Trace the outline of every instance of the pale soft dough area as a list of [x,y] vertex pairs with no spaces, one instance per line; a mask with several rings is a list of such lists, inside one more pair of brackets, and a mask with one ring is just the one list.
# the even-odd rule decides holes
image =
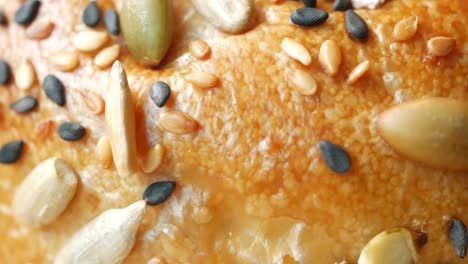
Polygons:
[[[159,69],[148,69],[137,64],[128,53],[122,34],[110,41],[123,44],[120,59],[126,70],[136,110],[137,144],[138,158],[142,160],[150,146],[160,143],[165,149],[161,166],[152,174],[139,173],[126,177],[118,176],[114,166],[104,169],[95,157],[98,138],[107,134],[103,115],[89,114],[79,97],[78,91],[89,89],[105,98],[110,68],[102,70],[93,64],[94,53],[79,53],[80,65],[74,72],[61,72],[49,64],[47,58],[56,51],[73,51],[72,37],[85,27],[81,21],[81,13],[88,1],[43,0],[37,19],[48,18],[56,24],[50,37],[41,41],[26,39],[24,27],[15,24],[12,18],[21,1],[0,0],[0,4],[11,21],[7,27],[0,27],[0,55],[14,69],[27,57],[34,66],[38,82],[28,91],[18,89],[13,82],[0,87],[0,144],[21,138],[26,142],[20,161],[10,165],[0,164],[0,254],[2,263],[50,263],[68,238],[82,226],[106,209],[124,207],[140,199],[146,186],[157,180],[175,180],[178,186],[170,199],[158,206],[149,208],[138,233],[135,247],[124,263],[281,263],[286,254],[302,263],[333,263],[345,260],[356,264],[361,250],[373,236],[395,226],[428,233],[428,243],[418,251],[420,263],[467,263],[456,256],[447,235],[450,218],[456,217],[467,223],[468,173],[434,169],[400,156],[379,137],[374,126],[375,117],[381,112],[399,103],[430,96],[439,96],[468,100],[468,5],[466,0],[427,1],[391,0],[374,10],[362,9],[357,10],[369,26],[369,38],[365,43],[354,40],[346,32],[343,12],[333,12],[331,1],[318,1],[318,6],[331,14],[323,25],[306,28],[295,26],[289,20],[290,13],[302,4],[294,1],[275,4],[268,0],[256,0],[256,24],[249,32],[230,36],[217,30],[205,21],[186,0],[174,0],[175,36],[169,52]],[[35,229],[21,226],[12,216],[11,204],[16,187],[39,162],[55,156],[62,158],[74,168],[80,180],[76,194],[63,214],[50,225]],[[196,133],[177,135],[158,129],[159,113],[170,109],[183,111],[200,122],[200,130]],[[335,174],[324,163],[317,144],[322,139],[331,140],[346,149],[352,160],[351,171],[345,174]],[[320,44],[327,39],[335,40],[343,53],[343,61],[337,76],[331,78],[323,72],[317,58]],[[432,64],[424,63],[427,40],[438,35],[455,38],[457,42],[454,52]],[[299,68],[311,74],[317,82],[318,89],[315,95],[304,96],[288,87],[287,71]],[[65,84],[67,106],[59,107],[47,98],[39,84],[47,74],[55,74]],[[394,25],[400,20],[412,15],[420,17],[418,31],[412,39],[405,42],[394,42],[392,34]],[[281,48],[281,42],[287,36],[305,45],[312,56],[312,62],[308,67],[290,58]],[[58,135],[56,125],[64,121],[75,121],[86,127],[86,136],[78,142],[65,142]],[[211,90],[200,89],[185,81],[183,75],[195,71],[208,71],[219,77],[219,85]],[[157,108],[148,95],[151,84],[159,80],[167,82],[172,88],[171,98],[164,108]],[[39,107],[32,113],[21,115],[9,110],[9,104],[28,93],[38,97]],[[199,60],[189,54],[188,41],[194,37],[204,39],[212,49],[207,60]],[[353,68],[364,60],[370,60],[370,71],[352,86],[345,83]],[[36,139],[36,127],[41,121],[50,119],[57,123],[47,139]],[[109,7],[120,9],[123,0],[98,2],[102,10]],[[105,30],[102,22],[97,29]]]

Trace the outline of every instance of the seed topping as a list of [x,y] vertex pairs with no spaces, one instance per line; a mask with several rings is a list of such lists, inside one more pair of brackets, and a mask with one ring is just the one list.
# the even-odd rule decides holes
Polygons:
[[18,100],[10,105],[10,108],[17,113],[27,113],[35,109],[36,108],[38,103],[36,98],[35,98],[31,96],[26,96]]
[[8,20],[3,10],[0,10],[0,25],[6,26],[8,24]]
[[55,24],[49,20],[45,19],[46,20],[39,20],[28,27],[25,33],[26,37],[30,39],[37,40],[42,40],[48,38],[51,34],[55,26]]
[[302,0],[302,1],[304,5],[304,6],[309,7],[315,8],[317,3],[317,0]]
[[319,51],[319,61],[326,73],[330,76],[334,76],[337,74],[341,64],[342,58],[341,51],[338,45],[335,41],[331,40],[327,40],[322,43],[322,44]]
[[55,67],[60,70],[66,72],[72,71],[78,67],[80,63],[77,52],[60,52],[55,54],[49,57],[49,59],[50,63]]
[[44,80],[43,83],[43,89],[47,97],[53,101],[56,104],[60,106],[64,106],[65,104],[65,90],[63,84],[58,78],[53,75],[47,75]]
[[328,13],[322,10],[314,8],[308,7],[303,7],[305,8],[300,8],[295,10],[291,15],[290,18],[291,22],[299,26],[301,26],[305,27],[318,25],[323,23],[328,19],[329,15]]
[[160,108],[164,106],[167,102],[170,97],[171,93],[171,89],[167,83],[160,81],[158,81],[151,86],[150,91],[150,97],[155,104]]
[[211,51],[210,47],[204,40],[198,39],[194,39],[190,41],[189,45],[189,49],[192,56],[198,59],[204,59],[208,57]]
[[410,16],[399,21],[395,26],[393,32],[393,36],[396,41],[406,41],[410,39],[414,36],[417,31],[418,27],[418,17],[416,16]]
[[102,136],[98,141],[97,145],[96,146],[96,151],[97,157],[104,168],[109,168],[111,165],[113,160],[112,157],[112,152],[109,140],[106,136]]
[[185,80],[200,88],[205,89],[207,89],[215,87],[218,83],[218,77],[215,75],[209,72],[193,72],[186,75],[184,76]]
[[34,68],[30,61],[26,59],[22,61],[22,62],[18,67],[15,72],[15,82],[17,87],[22,90],[27,90],[31,88],[35,82],[36,80],[36,76]]
[[26,0],[15,13],[14,19],[17,24],[24,25],[31,23],[35,18],[37,15],[41,2],[37,0]]
[[357,65],[351,72],[348,77],[347,82],[349,85],[353,84],[359,79],[369,70],[370,66],[370,62],[367,60],[366,60]]
[[183,134],[192,133],[198,130],[199,126],[198,122],[187,114],[180,111],[175,110],[171,110],[160,114],[159,124],[162,129],[172,133],[179,134]]
[[349,34],[355,38],[359,40],[363,40],[367,39],[368,35],[368,27],[366,23],[357,13],[352,10],[347,10],[345,14],[346,26],[346,28]]
[[98,53],[94,59],[94,64],[98,66],[98,67],[102,69],[108,67],[114,63],[118,58],[120,54],[120,46],[119,44],[115,44],[111,46],[104,49]]
[[158,205],[162,203],[166,200],[167,200],[174,190],[176,186],[176,182],[174,181],[159,181],[161,182],[157,182],[153,183],[146,188],[143,195],[143,200],[145,200],[146,201],[148,205],[153,206]]
[[84,24],[90,27],[94,27],[99,23],[101,16],[99,8],[96,2],[97,1],[90,1],[89,3],[84,10],[82,16],[82,20]]
[[99,49],[107,42],[109,37],[107,33],[106,32],[90,31],[80,31],[73,39],[73,45],[79,50],[85,52],[91,52]]
[[351,161],[349,156],[347,152],[341,147],[331,142],[326,140],[319,141],[319,147],[321,151],[324,160],[327,166],[332,170],[337,173],[345,173],[349,171],[351,167]]
[[79,96],[82,103],[88,111],[89,112],[96,115],[99,115],[103,113],[105,108],[105,103],[101,96],[94,92],[90,90],[87,90],[83,91],[78,91]]
[[14,163],[20,158],[22,151],[24,143],[22,140],[15,140],[17,141],[12,141],[5,144],[0,148],[0,163],[5,164],[12,164]]
[[146,160],[143,162],[142,166],[142,170],[146,173],[151,173],[157,169],[161,163],[163,157],[164,151],[164,150],[161,144],[156,144],[155,146],[151,147],[147,154]]
[[120,34],[120,23],[118,13],[113,9],[110,8],[106,10],[104,14],[104,21],[107,31],[111,34],[116,36]]
[[457,255],[461,258],[465,258],[468,240],[467,230],[464,224],[461,220],[457,219],[452,219],[449,230],[449,237],[453,247]]
[[311,61],[311,57],[309,51],[300,43],[290,38],[284,38],[281,44],[282,50],[294,59],[300,61],[303,65],[307,66],[310,65]]
[[314,78],[308,73],[302,70],[296,69],[298,70],[293,70],[288,72],[288,79],[290,87],[298,92],[303,95],[312,95],[316,93],[317,89],[317,84]]
[[430,39],[427,44],[427,47],[430,54],[439,57],[446,56],[452,52],[456,45],[456,41],[455,39],[446,37],[439,36]]
[[38,140],[43,140],[47,138],[51,133],[55,124],[56,123],[52,120],[44,120],[37,124],[37,125],[35,129],[35,138]]
[[81,125],[76,123],[70,122],[63,122],[59,127],[58,131],[61,138],[66,141],[77,141],[81,139],[85,134],[85,128]]
[[11,78],[11,69],[9,65],[5,60],[1,59],[0,60],[0,83],[1,85],[5,85],[8,84]]
[[352,0],[335,0],[333,6],[333,10],[336,11],[345,11],[352,8],[351,1]]

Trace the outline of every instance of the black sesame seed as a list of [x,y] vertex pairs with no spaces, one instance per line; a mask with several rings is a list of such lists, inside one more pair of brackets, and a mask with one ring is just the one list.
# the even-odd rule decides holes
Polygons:
[[170,87],[164,82],[160,81],[158,81],[151,86],[150,91],[150,97],[153,101],[158,107],[163,107],[166,103],[170,97],[171,91]]
[[8,20],[3,10],[0,10],[0,25],[2,25],[6,26],[8,24]]
[[71,122],[63,122],[59,127],[59,134],[61,138],[67,141],[77,141],[81,139],[84,136],[85,132],[85,128],[79,124]]
[[166,200],[172,193],[176,187],[176,183],[173,181],[160,181],[162,182],[157,182],[153,183],[146,188],[143,195],[143,199],[147,201],[147,204],[152,206],[160,204]]
[[368,36],[368,28],[366,23],[357,13],[352,10],[347,10],[345,14],[346,18],[346,28],[349,34],[350,34],[354,37],[360,40],[365,40]]
[[16,162],[19,158],[22,152],[23,147],[24,143],[21,139],[16,141],[12,141],[3,145],[0,149],[0,163],[5,164],[11,164]]
[[333,10],[338,11],[345,11],[352,8],[350,0],[335,0],[333,6]]
[[0,84],[3,85],[7,84],[10,81],[11,77],[11,69],[9,65],[5,60],[1,59],[0,60]]
[[83,12],[82,16],[82,20],[84,24],[90,27],[94,27],[95,26],[99,23],[101,16],[99,8],[96,2],[97,1],[91,1],[86,7]]
[[297,25],[302,26],[311,26],[318,25],[323,23],[328,19],[329,15],[328,13],[322,10],[314,8],[308,7],[303,7],[305,8],[300,8],[295,10],[291,15],[290,18],[291,22]]
[[48,98],[50,99],[55,103],[60,106],[64,106],[65,104],[65,93],[64,86],[60,80],[56,77],[53,75],[49,75],[44,78],[43,84],[43,88]]
[[329,168],[337,173],[345,173],[349,171],[351,167],[351,161],[349,156],[346,151],[339,146],[329,141],[323,140],[319,142],[319,147],[323,156],[325,162]]
[[18,113],[26,113],[31,111],[37,107],[37,99],[31,96],[26,96],[22,98],[11,104],[10,107],[12,110]]
[[456,253],[460,258],[464,258],[466,256],[467,244],[468,239],[467,236],[467,232],[466,228],[464,224],[461,220],[456,219],[452,219],[449,230],[449,235],[451,243],[454,248]]
[[302,0],[302,1],[306,7],[316,7],[317,1],[315,0]]
[[119,17],[117,13],[114,9],[107,9],[104,14],[104,21],[107,31],[113,35],[119,35],[120,33],[120,26]]
[[34,20],[37,15],[41,2],[37,0],[26,0],[28,1],[24,2],[16,12],[14,18],[15,22],[21,25],[25,25],[30,23]]

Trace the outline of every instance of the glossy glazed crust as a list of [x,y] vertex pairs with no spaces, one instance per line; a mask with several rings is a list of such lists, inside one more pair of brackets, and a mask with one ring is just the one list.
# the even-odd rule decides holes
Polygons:
[[[139,173],[124,178],[117,175],[115,168],[103,169],[96,158],[95,147],[99,138],[106,134],[104,115],[89,114],[79,98],[78,90],[89,89],[105,98],[110,69],[102,70],[92,64],[94,53],[80,54],[80,67],[71,73],[62,73],[48,64],[47,57],[58,51],[72,51],[71,38],[83,27],[80,15],[87,1],[43,1],[37,19],[51,19],[56,25],[51,37],[40,42],[26,39],[24,29],[11,21],[20,1],[0,0],[0,5],[10,19],[9,27],[0,27],[0,57],[6,59],[14,70],[23,58],[29,58],[35,67],[39,82],[48,74],[56,74],[65,84],[67,102],[65,107],[59,107],[47,99],[38,82],[28,92],[17,89],[13,82],[0,88],[1,115],[0,144],[22,138],[26,143],[21,159],[14,165],[0,165],[0,255],[5,263],[49,263],[68,238],[82,226],[106,209],[126,206],[140,199],[145,187],[155,180],[169,179],[177,181],[178,186],[173,196],[161,206],[150,208],[138,234],[136,245],[125,263],[278,263],[286,253],[296,258],[299,263],[331,263],[345,259],[355,264],[362,248],[376,234],[391,227],[400,226],[427,232],[430,242],[419,252],[421,263],[463,263],[454,253],[447,236],[450,217],[455,216],[468,223],[466,208],[467,173],[433,169],[401,157],[380,139],[373,124],[377,114],[400,102],[428,96],[441,96],[468,100],[468,48],[466,31],[468,8],[465,0],[415,1],[394,0],[375,10],[357,10],[370,27],[368,42],[357,42],[346,34],[343,12],[331,12],[331,2],[320,1],[318,6],[330,12],[330,18],[321,26],[302,28],[290,24],[289,15],[301,3],[292,1],[276,4],[266,0],[256,0],[257,18],[255,28],[244,34],[229,36],[214,29],[199,16],[188,1],[174,1],[176,31],[172,48],[159,70],[148,69],[136,64],[124,46],[119,58],[126,69],[136,109],[138,159],[143,159],[149,146],[159,143],[164,146],[165,154],[162,165],[152,174]],[[58,156],[69,162],[81,177],[78,191],[65,212],[51,225],[37,229],[22,228],[11,216],[11,201],[16,187],[35,165],[51,156]],[[159,130],[158,113],[176,108],[195,118],[202,127],[196,134],[177,135]],[[348,174],[338,175],[326,167],[318,149],[318,142],[323,139],[330,140],[344,147],[352,157],[352,169]],[[320,43],[333,38],[340,46],[344,59],[337,76],[332,78],[323,72],[317,59]],[[439,34],[457,39],[457,46],[451,54],[429,65],[423,63],[427,40]],[[318,92],[312,96],[303,96],[288,87],[287,72],[293,69],[301,69],[310,73],[318,82]],[[413,39],[403,43],[394,42],[392,36],[393,27],[399,20],[412,15],[419,16],[419,29]],[[307,68],[281,51],[281,39],[289,37],[304,44],[314,59]],[[200,70],[212,72],[220,78],[219,87],[208,90],[197,89],[183,79],[184,74]],[[57,124],[64,121],[79,122],[87,128],[86,137],[77,142],[64,142],[57,134]],[[164,108],[158,109],[148,96],[150,84],[162,79],[172,87],[172,97]],[[14,114],[7,106],[25,94],[38,96],[39,109],[27,115]],[[211,56],[205,60],[195,59],[188,54],[188,41],[194,37],[205,39],[211,47]],[[370,72],[353,86],[345,84],[350,71],[363,60],[370,60]],[[56,124],[48,138],[36,138],[36,127],[40,122],[52,119]],[[98,1],[102,8],[114,6],[111,1]],[[124,43],[122,35],[111,42]],[[114,2],[117,9],[121,7],[121,0]]]

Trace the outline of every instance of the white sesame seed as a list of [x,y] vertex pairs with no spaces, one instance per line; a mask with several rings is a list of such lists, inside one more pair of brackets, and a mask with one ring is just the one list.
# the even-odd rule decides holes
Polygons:
[[282,41],[281,46],[282,50],[292,58],[299,61],[300,62],[304,65],[306,66],[310,65],[311,61],[311,57],[309,51],[300,43],[290,38],[284,38]]

